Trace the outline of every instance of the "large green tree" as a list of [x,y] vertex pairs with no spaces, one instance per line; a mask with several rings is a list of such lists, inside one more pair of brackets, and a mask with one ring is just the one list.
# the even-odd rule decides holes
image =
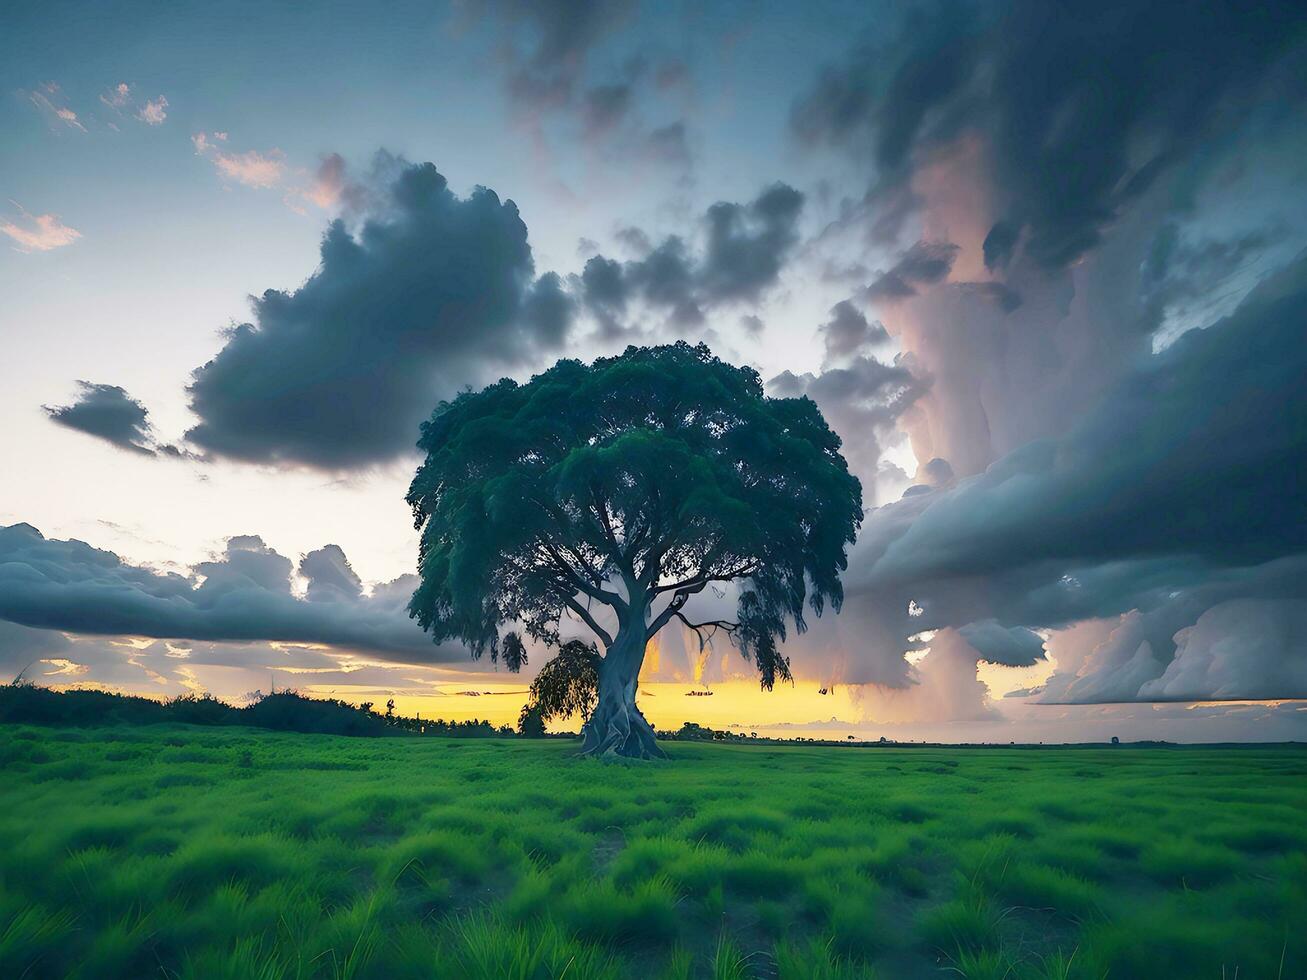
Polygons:
[[[438,642],[455,638],[517,670],[526,657],[518,629],[549,648],[560,644],[560,620],[566,616],[586,626],[602,646],[597,701],[583,729],[582,753],[639,757],[662,756],[652,730],[635,704],[638,677],[649,639],[673,620],[697,633],[701,644],[725,635],[757,666],[765,690],[790,677],[789,662],[776,647],[790,624],[803,631],[806,606],[819,616],[828,602],[837,611],[843,598],[840,577],[862,516],[861,488],[840,454],[840,443],[811,399],[768,398],[756,371],[722,362],[703,345],[635,348],[588,365],[567,359],[522,385],[508,379],[441,405],[423,428],[419,446],[426,454],[407,495],[420,536],[419,581],[409,611]],[[739,595],[735,619],[696,619],[686,604],[709,586],[725,590],[731,582]]]

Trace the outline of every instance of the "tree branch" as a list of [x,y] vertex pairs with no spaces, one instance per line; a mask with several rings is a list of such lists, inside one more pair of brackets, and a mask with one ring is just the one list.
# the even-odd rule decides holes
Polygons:
[[669,591],[680,591],[688,587],[699,586],[698,591],[709,582],[718,581],[728,581],[747,576],[758,570],[760,566],[757,561],[752,559],[745,564],[719,575],[708,575],[702,571],[695,576],[682,581],[662,586],[655,587],[653,591],[654,595]]
[[668,623],[672,617],[677,615],[691,595],[701,592],[706,586],[707,582],[684,588],[678,591],[669,604],[650,624],[646,631],[646,638],[650,638]]
[[[739,623],[720,620],[697,623],[690,622],[681,612],[677,611],[674,615],[686,626],[695,631],[699,638],[701,652],[710,643],[715,633],[719,630],[726,633],[733,643],[734,635],[739,628]],[[708,630],[707,636],[704,634],[703,630]]]
[[626,604],[619,595],[608,590],[593,585],[588,582],[570,565],[550,542],[542,538],[539,542],[550,555],[557,570],[561,571],[578,590],[619,610],[625,609]]
[[602,641],[606,647],[611,646],[613,642],[612,636],[598,624],[588,610],[572,597],[564,599],[566,605],[578,614],[586,624]]

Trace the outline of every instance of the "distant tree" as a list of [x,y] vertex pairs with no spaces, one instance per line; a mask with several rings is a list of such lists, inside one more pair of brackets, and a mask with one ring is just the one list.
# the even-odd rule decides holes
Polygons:
[[529,738],[543,738],[546,734],[545,723],[538,706],[528,704],[524,705],[519,716],[518,727],[518,735]]
[[[523,385],[508,379],[441,405],[423,428],[419,446],[426,454],[407,495],[420,531],[419,584],[408,609],[435,641],[462,640],[474,655],[504,656],[510,671],[525,661],[519,629],[546,646],[560,645],[560,620],[565,614],[585,625],[604,647],[596,667],[596,700],[583,728],[582,753],[661,757],[653,731],[635,704],[636,687],[648,640],[673,619],[698,634],[701,647],[722,633],[755,663],[765,690],[790,677],[788,660],[777,651],[789,623],[803,631],[806,606],[819,616],[827,602],[837,611],[842,601],[841,573],[862,517],[861,489],[839,452],[840,442],[811,400],[767,398],[757,372],[725,363],[703,346],[676,345],[635,349],[587,365],[567,359]],[[693,621],[684,611],[687,601],[707,587],[736,582],[739,594],[736,619]]]

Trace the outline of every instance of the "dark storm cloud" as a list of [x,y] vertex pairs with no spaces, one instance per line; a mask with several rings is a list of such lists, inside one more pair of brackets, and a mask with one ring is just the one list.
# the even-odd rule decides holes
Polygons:
[[[888,617],[899,634],[991,620],[1004,627],[1063,627],[1083,620],[1126,615],[1111,642],[1102,641],[1078,663],[1058,655],[1060,679],[1045,694],[1049,699],[1095,701],[1185,697],[1269,697],[1301,695],[1279,683],[1286,677],[1301,677],[1300,643],[1267,652],[1302,619],[1296,604],[1307,597],[1307,522],[1303,522],[1301,462],[1307,455],[1307,348],[1302,341],[1302,311],[1307,305],[1306,255],[1258,286],[1231,315],[1207,329],[1190,331],[1125,377],[1068,434],[1031,443],[954,486],[912,494],[869,515],[850,566],[847,608],[866,604],[873,616]],[[900,612],[910,597],[925,612],[913,621]],[[1230,651],[1242,645],[1262,652],[1243,661]],[[968,639],[984,657],[983,642]]]
[[519,117],[538,125],[549,118],[561,118],[575,124],[585,140],[615,149],[627,160],[654,162],[687,172],[691,162],[684,120],[652,125],[640,110],[652,101],[688,86],[689,68],[684,61],[643,43],[637,51],[612,67],[600,54],[606,43],[636,20],[637,0],[548,0],[539,4],[520,0],[483,0],[462,5],[475,16],[489,15],[500,31],[508,99]]
[[818,329],[825,343],[825,359],[827,363],[836,362],[860,353],[864,353],[866,348],[889,342],[889,336],[883,325],[878,322],[869,322],[866,316],[848,300],[843,300],[831,308],[829,320]]
[[961,637],[986,661],[1007,666],[1029,666],[1045,658],[1044,641],[1039,635],[1023,627],[1005,627],[991,619],[967,624],[958,630]]
[[527,231],[514,204],[481,187],[466,198],[456,197],[432,164],[408,165],[396,160],[394,181],[383,189],[374,211],[354,233],[340,219],[330,224],[322,242],[319,268],[295,291],[269,290],[253,300],[255,320],[230,329],[220,353],[196,371],[188,392],[199,423],[186,434],[193,443],[214,454],[258,462],[291,462],[327,468],[345,468],[387,460],[413,449],[418,425],[440,400],[468,385],[482,384],[560,347],[571,320],[571,304],[555,275],[535,279]]
[[343,550],[337,545],[329,544],[304,556],[299,565],[299,572],[309,581],[305,596],[311,601],[333,601],[338,599],[357,600],[362,593],[362,582],[350,564]]
[[299,570],[308,581],[308,599],[297,598],[291,591],[292,562],[265,545],[258,536],[231,537],[222,556],[196,565],[190,577],[135,566],[78,540],[49,540],[28,524],[0,528],[0,619],[36,630],[57,630],[71,633],[218,641],[270,641],[317,644],[413,663],[460,661],[467,655],[461,648],[435,645],[407,615],[406,604],[415,582],[411,575],[377,588],[369,598],[360,595],[358,579],[339,547],[329,545],[304,557]]
[[649,159],[685,170],[689,168],[691,163],[691,156],[685,121],[679,120],[672,123],[652,129],[645,138],[644,155]]
[[797,224],[804,201],[803,194],[786,184],[776,183],[762,192],[755,200],[746,205],[721,201],[709,208],[706,218],[708,232],[705,253],[700,274],[704,294],[710,302],[737,300],[757,301],[762,291],[776,283],[783,261],[798,242]]
[[149,455],[154,453],[148,410],[119,386],[78,381],[79,393],[73,404],[62,406],[45,406],[45,410],[51,419],[59,424],[107,441],[117,447]]
[[904,187],[913,165],[968,132],[981,135],[991,163],[1000,218],[985,243],[990,267],[1002,266],[1019,247],[1044,267],[1064,267],[1094,247],[1123,209],[1166,174],[1187,163],[1201,146],[1219,153],[1223,139],[1256,116],[1273,119],[1287,100],[1301,95],[1307,17],[1297,2],[1136,3],[1129,0],[1070,5],[1031,0],[1008,0],[991,4],[937,3],[915,7],[894,35],[859,45],[842,63],[827,68],[793,110],[793,127],[804,140],[844,147],[864,158],[877,172],[882,201]]
[[581,291],[588,308],[610,333],[622,329],[621,318],[636,301],[667,316],[677,327],[703,323],[705,311],[731,303],[756,303],[778,282],[782,269],[798,243],[798,224],[804,201],[802,193],[787,185],[777,182],[749,203],[717,202],[704,213],[698,249],[679,236],[669,236],[654,246],[640,229],[626,228],[621,233],[621,242],[640,253],[638,258],[623,262],[600,255],[590,258],[581,275]]
[[931,285],[944,281],[948,276],[959,250],[958,246],[947,242],[931,242],[921,241],[912,246],[891,269],[882,274],[867,287],[866,296],[870,301],[903,299],[917,294],[918,286]]
[[1127,377],[1065,437],[1031,443],[990,466],[986,472],[936,503],[886,555],[898,568],[929,567],[937,573],[969,574],[1062,555],[1073,542],[1076,557],[1112,559],[1183,552],[1222,563],[1253,563],[1307,547],[1307,522],[1301,522],[1298,466],[1307,447],[1307,346],[1302,341],[1302,311],[1307,301],[1307,259],[1301,259],[1254,290],[1234,314],[1208,329],[1190,331]]
[[633,0],[473,0],[462,5],[475,14],[491,14],[507,27],[527,35],[525,45],[512,45],[508,84],[509,95],[520,107],[534,111],[562,106],[571,102],[584,77],[587,59],[593,47],[629,20],[637,5]]
[[627,83],[616,83],[597,86],[586,92],[582,104],[582,112],[586,133],[593,137],[609,132],[621,123],[630,109],[633,95],[632,86]]
[[859,355],[838,367],[830,367],[817,374],[784,372],[767,381],[767,392],[774,397],[809,397],[816,403],[833,429],[844,441],[842,451],[854,473],[864,482],[866,498],[871,499],[879,471],[882,442],[891,431],[894,423],[926,390],[928,383],[900,364],[888,365],[872,357]]

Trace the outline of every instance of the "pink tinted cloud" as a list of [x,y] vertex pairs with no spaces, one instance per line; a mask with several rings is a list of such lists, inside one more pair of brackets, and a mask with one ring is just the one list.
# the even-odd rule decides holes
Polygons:
[[64,125],[82,132],[87,132],[86,128],[72,109],[63,104],[58,83],[48,82],[41,85],[41,90],[24,93],[36,107]]
[[267,154],[252,150],[239,153],[223,151],[215,144],[226,141],[227,133],[216,132],[210,135],[201,132],[192,135],[192,142],[196,153],[209,159],[221,177],[257,189],[271,188],[281,183],[286,168],[283,153],[275,148]]
[[25,252],[49,251],[72,244],[82,237],[81,232],[63,224],[55,214],[31,215],[14,202],[21,212],[16,220],[0,219],[0,232],[17,243],[14,249]]
[[169,102],[165,96],[161,95],[155,99],[146,101],[143,106],[137,114],[137,118],[149,125],[154,126],[161,125],[166,119]]
[[126,106],[130,98],[130,84],[121,81],[117,86],[100,95],[100,101],[110,108],[117,110]]

